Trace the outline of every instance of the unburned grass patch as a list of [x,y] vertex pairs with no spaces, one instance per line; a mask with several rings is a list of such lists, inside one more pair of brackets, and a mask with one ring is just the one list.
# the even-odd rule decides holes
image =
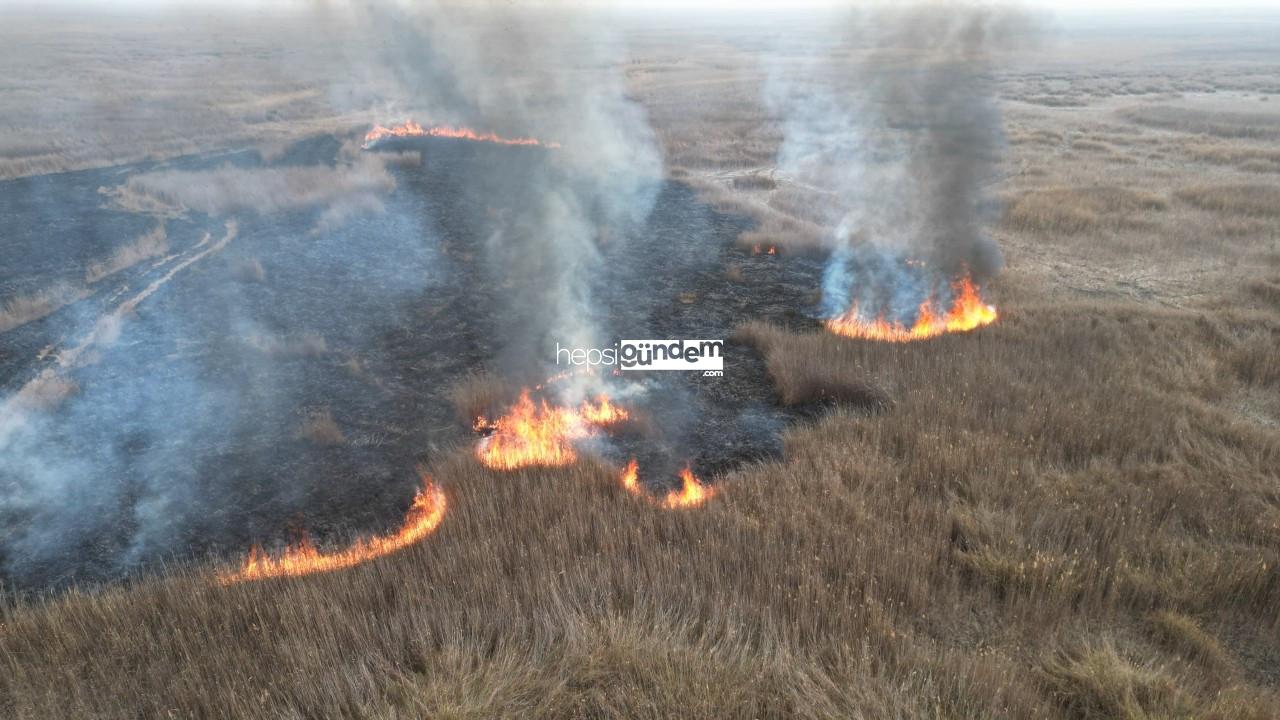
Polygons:
[[1241,215],[1257,217],[1280,217],[1280,186],[1256,184],[1234,184],[1232,185],[1211,185],[1197,186],[1181,190],[1176,193],[1177,198],[1198,208],[1228,215]]
[[892,397],[881,385],[849,365],[841,342],[836,338],[821,334],[814,334],[797,337],[766,323],[755,321],[738,327],[732,338],[753,346],[765,356],[767,370],[784,405],[828,404],[878,410],[892,406]]
[[1147,105],[1119,110],[1121,116],[1138,124],[1170,130],[1228,138],[1273,139],[1280,137],[1280,114],[1264,112],[1244,112],[1214,111],[1167,105]]
[[133,266],[145,260],[163,255],[170,249],[165,228],[162,224],[152,230],[118,249],[107,259],[91,264],[86,271],[85,282],[91,284],[111,275]]
[[1177,680],[1157,665],[1150,663],[1137,663],[1121,655],[1111,642],[1105,642],[1062,651],[1044,664],[1043,673],[1046,685],[1071,716],[1082,718],[1115,718],[1125,720],[1145,720],[1152,717],[1189,719],[1195,717],[1195,705],[1182,690]]
[[459,421],[468,426],[481,417],[494,418],[501,414],[513,399],[514,390],[511,383],[498,376],[485,372],[471,372],[450,388],[449,395]]
[[1280,275],[1269,279],[1261,278],[1251,281],[1246,285],[1246,289],[1249,294],[1261,300],[1276,309],[1280,311]]
[[317,445],[342,445],[347,442],[347,438],[336,421],[329,407],[318,407],[305,410],[302,414],[302,418],[298,432],[299,436]]
[[1215,676],[1226,676],[1234,671],[1234,663],[1219,641],[1202,627],[1194,618],[1179,612],[1164,610],[1152,614],[1149,620],[1151,631],[1159,642],[1174,653],[1205,664],[1213,669]]
[[0,332],[4,332],[47,316],[58,310],[87,296],[87,289],[61,283],[32,294],[13,297],[0,304]]
[[1186,151],[1192,158],[1219,165],[1234,165],[1243,170],[1262,173],[1271,172],[1280,172],[1280,150],[1268,144],[1212,143],[1214,144],[1199,143],[1186,146]]
[[1251,334],[1231,354],[1230,363],[1240,378],[1249,385],[1261,387],[1271,387],[1280,386],[1280,332],[1261,329]]
[[762,190],[766,191],[776,189],[777,183],[771,176],[753,173],[735,176],[732,180],[732,185],[735,189],[742,190]]
[[1168,206],[1167,200],[1156,194],[1113,186],[1097,186],[1081,188],[1060,187],[1026,191],[1011,198],[1006,203],[1002,223],[1007,228],[1018,231],[1029,232],[1075,234],[1106,228],[1144,228],[1150,226],[1149,214],[1164,211]]

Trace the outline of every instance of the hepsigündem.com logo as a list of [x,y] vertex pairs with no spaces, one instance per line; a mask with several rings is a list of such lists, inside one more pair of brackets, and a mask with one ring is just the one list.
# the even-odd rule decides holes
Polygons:
[[556,343],[556,364],[574,366],[616,366],[623,370],[668,370],[705,371],[704,374],[723,374],[724,340],[688,339],[682,340],[621,340],[612,347],[596,348],[566,348]]

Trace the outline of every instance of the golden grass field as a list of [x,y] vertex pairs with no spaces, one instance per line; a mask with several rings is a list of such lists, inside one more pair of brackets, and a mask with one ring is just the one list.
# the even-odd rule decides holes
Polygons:
[[[184,567],[158,578],[6,604],[0,612],[0,715],[5,717],[414,718],[562,717],[1175,718],[1280,718],[1280,123],[1279,55],[1197,54],[1223,39],[1114,43],[1084,38],[999,76],[1009,152],[990,190],[1003,201],[1003,216],[992,228],[1008,264],[991,289],[1002,314],[998,323],[975,332],[901,346],[790,332],[745,318],[738,336],[761,352],[783,403],[835,396],[855,403],[787,434],[785,458],[715,479],[720,493],[703,508],[672,513],[621,489],[614,470],[586,460],[569,469],[498,473],[479,467],[464,449],[428,469],[449,495],[449,514],[435,534],[407,551],[333,574],[220,587],[207,567]],[[644,35],[627,69],[631,90],[648,108],[673,177],[695,184],[709,201],[759,220],[744,241],[804,250],[824,231],[811,212],[824,194],[773,171],[780,131],[761,105],[752,45],[714,37],[662,38]],[[325,439],[340,431],[320,413],[302,431]],[[484,406],[484,382],[457,393]]]

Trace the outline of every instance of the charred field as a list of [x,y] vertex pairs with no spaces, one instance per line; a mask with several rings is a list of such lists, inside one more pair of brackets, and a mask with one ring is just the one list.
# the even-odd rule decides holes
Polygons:
[[[331,542],[396,525],[418,481],[412,467],[479,440],[451,402],[451,389],[474,373],[490,371],[518,322],[501,296],[510,282],[485,264],[483,242],[496,215],[516,213],[537,190],[535,177],[548,150],[416,137],[387,143],[366,152],[422,153],[422,163],[396,168],[390,211],[316,234],[316,212],[287,213],[238,220],[235,241],[222,252],[172,277],[163,292],[136,310],[121,341],[72,376],[78,388],[51,424],[66,430],[41,438],[43,451],[112,470],[89,505],[90,512],[59,532],[78,541],[27,564],[6,557],[7,585],[35,591],[114,579],[183,558],[239,555],[253,544],[277,545],[302,533]],[[729,338],[742,317],[764,318],[792,328],[818,327],[812,292],[822,268],[817,258],[754,254],[734,242],[752,221],[714,211],[681,182],[663,182],[652,212],[633,232],[602,247],[600,275],[591,287],[607,330],[663,338]],[[716,476],[749,462],[781,457],[781,434],[790,423],[824,412],[823,402],[781,405],[754,348],[731,340],[723,378],[694,377],[692,373],[650,373],[627,386],[638,417],[593,449],[594,454],[621,467],[634,456],[659,485],[687,463],[701,475]],[[139,165],[10,181],[1,193],[16,249],[49,262],[2,280],[8,295],[80,282],[75,271],[149,230],[156,221],[109,206],[100,192],[123,174],[156,170]],[[6,391],[16,392],[57,358],[49,349],[74,344],[122,297],[159,277],[226,230],[222,221],[193,213],[164,223],[169,251],[95,283],[87,297],[8,333],[2,359]],[[155,530],[165,536],[146,549],[137,546],[139,504],[156,473],[181,482],[186,503],[218,508],[216,515],[186,514],[176,504]],[[331,137],[292,144],[275,165],[333,163],[341,145]],[[164,169],[186,172],[261,165],[255,153],[169,160]],[[3,520],[12,533],[38,526],[43,519],[14,512]],[[45,212],[49,196],[81,209],[77,214]],[[139,416],[120,399],[133,396],[157,414]],[[475,173],[472,167],[502,165],[501,175]],[[479,175],[499,180],[474,184],[455,180]],[[514,381],[533,386],[544,378],[532,374]]]

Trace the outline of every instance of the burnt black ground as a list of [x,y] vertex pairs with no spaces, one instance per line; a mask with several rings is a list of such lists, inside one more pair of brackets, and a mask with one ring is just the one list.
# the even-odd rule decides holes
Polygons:
[[[417,483],[413,464],[475,439],[457,419],[447,396],[451,384],[474,368],[506,372],[506,339],[523,318],[512,306],[502,277],[524,269],[488,262],[484,244],[496,222],[510,220],[546,179],[544,150],[419,137],[378,148],[423,150],[422,167],[392,167],[398,188],[385,199],[386,213],[358,217],[337,230],[313,234],[317,211],[238,217],[239,235],[225,250],[181,272],[126,320],[120,341],[102,350],[99,360],[71,373],[80,390],[50,414],[37,440],[23,445],[24,459],[0,465],[0,581],[23,590],[118,579],[167,559],[237,555],[256,542],[275,545],[302,529],[323,541],[397,525]],[[606,237],[593,293],[598,323],[609,338],[725,338],[743,320],[763,317],[792,327],[813,325],[812,295],[822,271],[817,258],[753,255],[733,243],[750,221],[713,211],[682,184],[666,181],[646,222]],[[729,343],[723,378],[683,372],[626,373],[645,387],[625,402],[648,421],[604,443],[598,451],[619,464],[635,455],[647,483],[666,484],[686,461],[704,478],[781,452],[780,431],[812,410],[778,407],[759,356],[747,347]],[[156,225],[154,219],[114,209],[100,191],[155,163],[0,182],[0,216],[6,218],[0,299],[34,292],[59,280],[81,282],[86,266]],[[0,336],[0,391],[13,393],[52,359],[40,350],[75,345],[97,318],[171,267],[147,261],[93,286],[91,297]],[[193,214],[166,222],[173,254],[188,253],[206,232],[220,238],[225,220]],[[342,444],[319,444],[298,433],[304,415],[327,408],[347,439]],[[278,163],[334,162],[340,142],[331,137],[297,143]],[[323,336],[324,353],[265,352],[246,341],[256,333],[286,340]],[[173,160],[166,167],[188,170],[260,162],[255,152]],[[260,262],[266,278],[260,283],[242,270],[249,259]],[[743,279],[733,282],[725,269],[739,264]],[[554,371],[549,357],[530,372]]]

